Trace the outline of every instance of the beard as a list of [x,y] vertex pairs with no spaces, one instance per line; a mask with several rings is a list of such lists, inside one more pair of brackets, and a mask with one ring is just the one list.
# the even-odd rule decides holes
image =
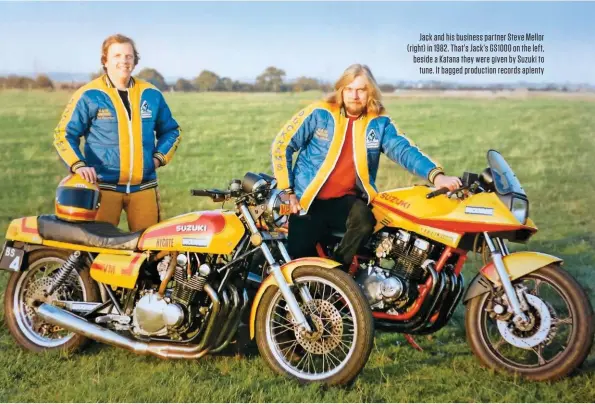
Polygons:
[[346,110],[348,114],[352,115],[357,116],[362,114],[366,108],[366,104],[362,102],[355,102],[351,101],[353,102],[345,102],[345,110]]

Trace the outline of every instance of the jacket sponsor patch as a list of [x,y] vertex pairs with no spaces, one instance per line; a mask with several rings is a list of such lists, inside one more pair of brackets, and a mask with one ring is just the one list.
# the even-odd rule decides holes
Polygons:
[[114,117],[109,109],[105,108],[99,108],[97,112],[96,118],[99,119],[113,119]]
[[493,208],[477,207],[476,207],[469,206],[465,208],[465,213],[467,214],[484,215],[489,216],[493,216]]
[[142,102],[141,109],[141,117],[144,118],[152,118],[152,112],[149,108],[149,106],[146,100]]
[[379,148],[380,144],[379,138],[378,137],[374,130],[372,129],[367,133],[366,138],[366,147],[374,149]]
[[328,130],[323,128],[317,128],[314,136],[319,139],[327,141],[329,140]]

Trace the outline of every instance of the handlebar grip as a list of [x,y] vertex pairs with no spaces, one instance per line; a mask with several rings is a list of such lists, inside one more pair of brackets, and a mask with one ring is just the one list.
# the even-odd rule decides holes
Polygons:
[[209,196],[209,197],[213,194],[203,189],[193,189],[190,191],[192,196]]
[[429,199],[433,198],[437,196],[445,194],[449,192],[449,189],[447,188],[440,188],[440,189],[433,191],[426,195],[426,198]]

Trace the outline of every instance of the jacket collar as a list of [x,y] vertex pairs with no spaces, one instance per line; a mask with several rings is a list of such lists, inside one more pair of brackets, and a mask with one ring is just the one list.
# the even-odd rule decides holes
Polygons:
[[[116,88],[116,87],[113,83],[109,77],[107,73],[105,73],[104,76],[104,81],[107,87],[110,88]],[[135,81],[133,77],[130,78],[127,88],[133,88],[135,84]]]

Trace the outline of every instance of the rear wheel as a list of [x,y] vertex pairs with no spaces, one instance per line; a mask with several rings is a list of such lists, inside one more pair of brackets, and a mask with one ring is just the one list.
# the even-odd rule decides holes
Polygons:
[[520,326],[514,324],[502,290],[482,295],[471,300],[467,306],[466,321],[467,338],[472,350],[482,364],[488,367],[519,373],[530,379],[537,380],[554,380],[565,376],[579,366],[588,355],[593,342],[594,326],[593,311],[585,292],[575,279],[558,265],[549,265],[513,281],[516,290],[523,289],[529,309],[526,313],[529,319],[528,325]]
[[312,266],[304,266],[293,271],[294,284],[298,287],[305,284],[313,300],[308,307],[300,302],[303,313],[309,315],[316,329],[311,333],[304,332],[294,323],[283,296],[278,288],[270,287],[265,293],[258,307],[256,318],[256,341],[262,357],[273,370],[303,382],[320,382],[331,385],[349,383],[359,374],[367,362],[373,343],[374,332],[372,315],[366,300],[357,284],[345,273],[335,269],[329,269]]
[[83,301],[88,302],[100,301],[96,284],[91,280],[88,268],[78,272],[74,269],[61,286],[50,296],[44,296],[44,292],[50,288],[58,271],[69,255],[68,251],[48,250],[37,250],[30,253],[28,258],[29,266],[25,271],[13,273],[8,282],[4,302],[5,321],[10,333],[21,347],[34,352],[63,349],[72,352],[81,348],[88,342],[87,338],[51,324],[46,323],[37,316],[34,306],[35,301],[43,301],[50,304],[55,300]]

